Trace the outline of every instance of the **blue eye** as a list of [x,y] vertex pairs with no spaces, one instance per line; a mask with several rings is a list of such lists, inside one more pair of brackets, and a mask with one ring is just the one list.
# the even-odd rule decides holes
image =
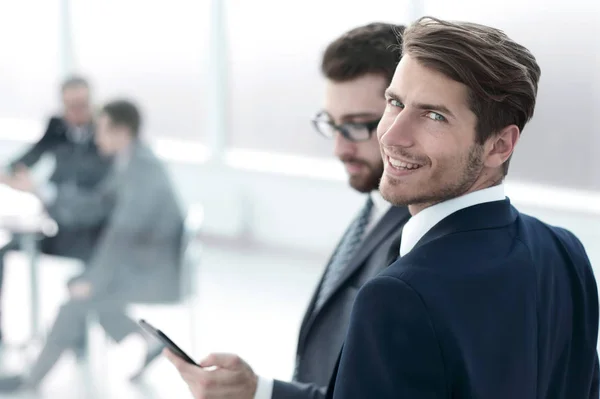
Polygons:
[[435,121],[441,122],[445,122],[446,120],[446,118],[442,115],[436,112],[431,111],[426,114],[428,118],[429,118]]
[[389,104],[395,107],[399,107],[402,108],[405,106],[399,101],[394,99],[390,99],[389,102]]

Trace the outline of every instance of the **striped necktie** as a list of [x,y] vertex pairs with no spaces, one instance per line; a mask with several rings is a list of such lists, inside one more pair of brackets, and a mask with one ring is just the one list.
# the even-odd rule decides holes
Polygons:
[[322,305],[338,282],[341,276],[363,239],[365,231],[370,219],[373,206],[373,202],[370,196],[359,214],[349,227],[339,244],[327,268],[320,287],[315,305],[315,309],[319,309]]

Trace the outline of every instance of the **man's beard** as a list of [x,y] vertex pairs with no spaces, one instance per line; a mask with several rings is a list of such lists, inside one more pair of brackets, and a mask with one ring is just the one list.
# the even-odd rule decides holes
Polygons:
[[360,160],[353,159],[352,162],[361,164],[365,166],[368,172],[366,175],[361,174],[357,175],[351,175],[349,179],[349,183],[352,188],[359,192],[364,193],[369,193],[374,190],[378,190],[379,186],[383,172],[383,161],[376,165],[371,165],[364,161]]
[[[423,185],[439,183],[437,187],[433,187],[429,192],[409,194],[403,192],[403,184],[392,177],[386,176],[386,188],[382,193],[387,200],[396,206],[417,205],[424,205],[429,206],[446,201],[453,198],[459,197],[469,190],[478,178],[483,167],[483,146],[474,143],[466,157],[466,161],[460,162],[464,165],[460,178],[453,182],[445,182],[427,181],[423,182]],[[442,180],[445,177],[441,176]],[[452,167],[452,165],[447,166]]]

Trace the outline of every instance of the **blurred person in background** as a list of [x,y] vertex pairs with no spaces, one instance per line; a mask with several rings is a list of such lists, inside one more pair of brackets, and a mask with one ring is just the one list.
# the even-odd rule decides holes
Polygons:
[[212,354],[200,363],[204,367],[216,366],[217,370],[209,371],[188,365],[167,351],[167,356],[175,365],[196,398],[289,399],[323,398],[342,346],[349,320],[350,311],[357,291],[362,285],[395,260],[398,255],[402,228],[409,218],[407,207],[393,207],[381,197],[378,188],[383,169],[383,165],[375,130],[386,106],[384,92],[390,82],[401,55],[400,48],[403,26],[380,23],[373,23],[353,29],[329,44],[322,59],[321,70],[326,79],[325,101],[324,108],[313,120],[315,128],[321,135],[334,140],[334,153],[345,166],[351,187],[366,196],[364,206],[349,226],[328,263],[303,319],[299,336],[293,382],[286,382],[257,376],[246,362],[233,354]]
[[487,399],[598,399],[598,293],[592,267],[581,242],[569,231],[546,224],[515,209],[505,195],[503,182],[508,171],[510,159],[527,122],[533,117],[541,71],[533,54],[498,29],[469,22],[453,22],[425,17],[412,24],[404,33],[403,57],[386,92],[387,108],[377,130],[385,166],[380,188],[383,197],[397,206],[409,206],[412,217],[403,229],[399,259],[362,288],[357,295],[341,357],[328,396],[336,399],[393,398],[430,399],[436,398]]
[[171,301],[179,297],[179,270],[180,246],[183,229],[183,214],[165,166],[139,138],[141,119],[137,106],[128,101],[118,100],[105,105],[99,117],[95,139],[101,153],[116,157],[110,174],[95,191],[84,191],[75,189],[59,191],[58,196],[48,207],[49,214],[62,225],[76,227],[94,225],[100,220],[109,219],[84,273],[69,283],[70,300],[62,306],[47,338],[45,345],[33,366],[25,375],[0,377],[0,391],[13,391],[37,387],[65,351],[78,343],[87,331],[86,321],[88,313],[94,312],[103,328],[116,342],[129,347],[126,353],[139,359],[138,370],[158,356],[162,349],[144,336],[135,322],[126,315],[125,306],[131,302],[149,303]]
[[[31,147],[21,156],[9,164],[9,174],[1,176],[0,180],[16,189],[35,192],[45,202],[51,202],[55,200],[59,191],[72,187],[83,190],[94,190],[106,176],[111,166],[111,158],[101,155],[93,139],[94,131],[90,98],[90,88],[88,82],[80,77],[71,77],[62,83],[61,90],[63,106],[63,115],[51,118],[41,139]],[[52,237],[44,237],[41,242],[41,251],[46,254],[76,258],[87,262],[98,239],[105,221],[99,218],[96,223],[83,226],[68,226],[58,223],[58,233]],[[49,155],[54,158],[55,167],[47,182],[35,182],[29,178],[29,169],[35,166],[44,157]],[[20,249],[17,236],[12,241],[0,250],[0,298],[2,286],[5,254],[9,251]],[[0,342],[2,339],[2,331],[0,327]]]

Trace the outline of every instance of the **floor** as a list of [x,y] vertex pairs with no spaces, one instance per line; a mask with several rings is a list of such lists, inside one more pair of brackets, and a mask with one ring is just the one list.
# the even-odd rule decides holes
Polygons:
[[[208,241],[203,250],[198,279],[198,296],[193,306],[166,307],[162,308],[137,306],[131,308],[131,314],[137,318],[144,318],[165,332],[197,361],[212,351],[238,353],[260,374],[282,379],[291,378],[299,323],[323,266],[327,254],[306,254],[283,250],[226,244]],[[122,367],[129,355],[116,345],[105,340],[100,329],[93,329],[89,364],[78,365],[70,354],[65,355],[57,367],[47,378],[38,392],[0,398],[78,398],[192,398],[172,366],[164,358],[157,361],[147,375],[143,384],[135,385],[128,383]],[[19,253],[8,254],[5,285],[6,289],[3,301],[5,333],[8,348],[4,349],[1,358],[2,367],[6,372],[26,368],[27,358],[34,356],[34,350],[26,352],[13,348],[29,335],[29,308],[28,275],[25,258]],[[59,305],[66,297],[64,282],[78,270],[79,265],[52,258],[43,257],[40,269],[43,325],[49,326]],[[192,342],[190,315],[195,315],[196,328]]]

